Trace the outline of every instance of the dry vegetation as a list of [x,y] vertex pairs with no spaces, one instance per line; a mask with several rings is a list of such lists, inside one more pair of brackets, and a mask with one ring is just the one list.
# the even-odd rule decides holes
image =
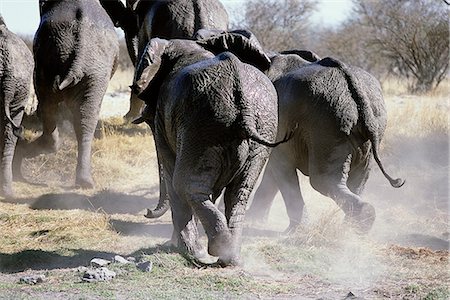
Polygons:
[[[93,166],[96,189],[88,191],[73,188],[76,153],[76,145],[69,125],[64,132],[64,142],[60,152],[27,160],[24,169],[26,177],[37,184],[14,183],[19,198],[14,203],[0,202],[0,299],[111,299],[171,299],[175,298],[196,299],[274,298],[287,299],[344,299],[349,292],[367,299],[448,299],[450,279],[448,264],[448,235],[448,151],[449,81],[433,94],[424,96],[405,95],[405,86],[391,80],[384,84],[389,120],[382,152],[382,158],[390,172],[407,178],[407,183],[402,189],[393,190],[375,167],[364,195],[377,208],[378,218],[369,236],[358,236],[342,223],[343,215],[331,201],[312,190],[305,177],[301,181],[308,212],[308,221],[296,232],[289,236],[280,235],[289,222],[280,199],[276,200],[267,225],[247,224],[242,252],[245,263],[244,267],[222,269],[200,268],[160,244],[171,237],[170,213],[157,221],[143,218],[144,208],[157,205],[158,185],[153,139],[147,128],[123,124],[121,117],[126,111],[129,72],[119,72],[112,81],[104,108],[104,115],[110,116],[112,111],[118,111],[115,117],[104,118],[99,131],[101,138],[95,140],[93,151]],[[81,284],[77,267],[87,265],[92,257],[110,258],[115,254],[149,258],[155,264],[152,273],[142,273],[134,268],[115,265],[111,266],[119,275],[109,283]],[[35,286],[19,285],[19,276],[36,273],[48,275],[45,282]]]

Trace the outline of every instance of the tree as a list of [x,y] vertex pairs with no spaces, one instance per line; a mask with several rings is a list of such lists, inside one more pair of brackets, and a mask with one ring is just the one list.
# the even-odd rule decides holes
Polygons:
[[300,48],[304,48],[304,44],[307,42],[310,22],[309,19],[316,7],[316,0],[248,0],[244,7],[245,12],[244,16],[244,20],[240,20],[238,27],[247,28],[255,34],[263,47],[269,50],[277,51]]
[[412,80],[410,86],[410,91],[414,93],[420,93],[429,91],[437,87],[447,74],[449,66],[449,42],[448,11],[446,5],[441,1],[419,0],[386,0],[382,1],[354,1],[357,19],[354,24],[368,29],[366,40],[368,47],[372,47],[382,57],[387,61],[389,70],[395,74]]

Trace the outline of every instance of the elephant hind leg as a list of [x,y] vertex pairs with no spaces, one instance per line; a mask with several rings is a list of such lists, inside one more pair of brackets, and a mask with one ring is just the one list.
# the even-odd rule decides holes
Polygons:
[[164,139],[159,138],[158,133],[155,134],[155,142],[158,153],[158,158],[165,169],[163,173],[164,178],[160,182],[166,186],[163,189],[167,192],[172,214],[173,231],[170,243],[177,247],[180,251],[189,255],[193,255],[196,259],[202,262],[204,257],[206,256],[206,252],[198,240],[199,236],[197,225],[197,221],[194,215],[192,208],[186,200],[179,196],[174,187],[172,179],[174,174],[175,162],[175,156],[166,144]]
[[180,198],[191,206],[194,212],[201,222],[206,232],[208,239],[208,253],[214,256],[222,256],[227,250],[227,246],[231,241],[231,237],[225,217],[214,204],[211,199],[215,184],[222,168],[221,161],[218,157],[219,153],[215,152],[219,150],[211,149],[203,151],[197,147],[182,147],[184,149],[177,154],[173,179],[173,187]]
[[375,210],[373,206],[368,203],[363,201],[361,197],[351,191],[347,185],[348,173],[350,168],[351,154],[339,156],[339,149],[335,149],[334,155],[332,157],[334,161],[325,167],[323,165],[324,160],[321,161],[322,165],[321,168],[317,168],[318,164],[310,163],[310,182],[314,189],[315,189],[324,195],[333,199],[344,212],[347,220],[351,221],[355,226],[357,230],[364,233],[369,231],[372,226],[375,219]]
[[247,212],[247,218],[253,222],[267,222],[271,206],[275,197],[279,190],[274,177],[270,165],[271,163],[269,159],[269,162],[265,170],[261,181],[254,195],[253,200]]
[[68,104],[72,112],[73,120],[73,125],[77,140],[78,148],[76,174],[76,180],[75,184],[83,188],[94,188],[94,182],[91,173],[91,152],[92,144],[99,117],[102,100],[105,93],[108,82],[108,77],[92,79],[92,82],[84,80],[77,86],[78,90],[74,92]]
[[224,195],[225,209],[225,214],[230,232],[232,236],[231,242],[228,246],[228,251],[219,257],[219,259],[223,265],[235,265],[239,264],[240,249],[243,226],[247,203],[251,193],[255,185],[260,173],[263,168],[269,153],[264,150],[255,155],[248,158],[243,168],[244,171],[236,176],[226,187]]

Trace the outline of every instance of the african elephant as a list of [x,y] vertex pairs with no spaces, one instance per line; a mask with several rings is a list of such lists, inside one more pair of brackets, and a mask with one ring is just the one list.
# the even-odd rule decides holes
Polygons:
[[39,0],[41,21],[35,36],[33,49],[35,60],[35,90],[39,102],[37,110],[39,117],[43,123],[43,134],[26,149],[25,156],[33,156],[43,152],[52,152],[57,151],[59,144],[59,136],[56,124],[56,114],[60,102],[65,101],[73,116],[73,123],[78,145],[78,157],[76,171],[76,185],[86,188],[91,188],[94,184],[91,173],[91,146],[100,111],[101,103],[110,79],[114,73],[117,64],[119,47],[117,35],[112,22],[97,0],[61,0],[57,1]]
[[[204,254],[203,248],[199,242],[196,218],[200,220],[207,234],[209,254],[219,257],[219,262],[226,265],[239,263],[240,244],[244,215],[248,198],[272,148],[290,137],[274,143],[277,130],[277,101],[276,92],[270,80],[258,69],[239,60],[239,53],[224,52],[216,55],[205,49],[223,47],[231,50],[233,42],[240,43],[245,39],[235,40],[232,35],[226,35],[222,38],[201,41],[185,40],[166,40],[155,38],[150,41],[136,69],[133,89],[147,103],[142,119],[149,123],[154,122],[156,147],[164,172],[164,179],[171,207],[175,242],[180,250],[192,255],[201,261]],[[214,202],[224,189],[225,215],[214,206]],[[248,58],[262,58],[268,68],[268,59],[262,51],[254,51]]]
[[[124,31],[128,50],[130,57],[134,65],[138,62],[141,54],[150,39],[154,37],[158,37],[166,39],[181,38],[191,38],[197,30],[204,28],[207,29],[219,29],[226,30],[228,27],[228,15],[225,9],[219,0],[160,0],[156,1],[130,0],[126,0],[126,8],[120,0],[101,0],[100,2],[111,17],[117,27],[121,27]],[[143,102],[132,94],[130,100],[130,108],[124,118],[128,120],[132,120],[138,117],[143,107]]]
[[359,231],[366,232],[370,229],[375,218],[375,211],[372,205],[363,201],[360,195],[369,176],[370,162],[373,156],[384,175],[393,187],[401,187],[405,181],[401,179],[392,179],[385,171],[378,156],[378,148],[386,127],[387,117],[380,84],[372,75],[357,67],[348,66],[337,60],[330,58],[319,60],[316,55],[292,51],[272,57],[272,64],[267,74],[276,88],[279,99],[279,133],[295,124],[299,125],[292,139],[276,148],[272,152],[262,179],[248,213],[255,220],[266,220],[270,207],[277,192],[281,192],[290,219],[289,232],[301,222],[304,206],[296,171],[300,170],[304,175],[308,176],[312,187],[320,193],[333,199],[344,212],[348,220],[353,221]]
[[22,136],[22,131],[21,124],[25,106],[28,100],[31,84],[34,64],[32,54],[23,41],[8,29],[2,17],[0,15],[0,103],[2,107],[1,112],[0,124],[1,136],[0,140],[1,150],[1,166],[0,189],[0,195],[8,198],[13,197],[12,182],[12,163],[18,138]]

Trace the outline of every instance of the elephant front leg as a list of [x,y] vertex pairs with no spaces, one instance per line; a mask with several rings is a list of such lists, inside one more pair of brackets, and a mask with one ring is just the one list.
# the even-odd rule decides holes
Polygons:
[[55,94],[40,89],[45,89],[41,87],[36,90],[37,92],[39,103],[37,112],[40,119],[42,121],[43,131],[42,135],[32,143],[25,145],[22,149],[23,157],[34,157],[42,153],[52,153],[58,151],[60,146],[59,133],[57,126],[58,100]]

